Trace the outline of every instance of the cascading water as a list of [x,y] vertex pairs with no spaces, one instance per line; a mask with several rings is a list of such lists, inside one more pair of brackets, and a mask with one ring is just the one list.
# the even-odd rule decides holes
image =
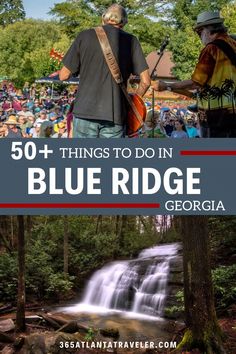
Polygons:
[[[78,305],[78,309],[85,310],[90,306],[96,306],[96,310],[111,310],[128,311],[137,314],[144,314],[150,316],[162,316],[166,295],[170,264],[171,260],[177,256],[179,244],[168,244],[166,245],[158,246],[144,250],[139,255],[137,259],[129,261],[112,262],[94,273],[87,285],[82,302]],[[76,310],[74,306],[73,310]]]

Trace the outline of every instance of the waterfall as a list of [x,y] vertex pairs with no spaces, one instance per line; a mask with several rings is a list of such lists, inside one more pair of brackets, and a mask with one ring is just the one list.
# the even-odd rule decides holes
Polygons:
[[111,262],[93,274],[86,287],[82,301],[78,307],[85,309],[92,305],[99,309],[124,311],[151,316],[162,316],[167,292],[167,288],[170,264],[171,260],[176,257],[180,245],[176,243],[153,247],[145,250],[140,253],[137,259],[126,261]]

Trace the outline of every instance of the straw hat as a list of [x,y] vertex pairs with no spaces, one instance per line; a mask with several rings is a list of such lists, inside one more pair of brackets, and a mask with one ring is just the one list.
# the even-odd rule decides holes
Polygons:
[[204,12],[203,12],[198,15],[196,24],[194,28],[195,31],[203,27],[209,26],[207,25],[222,24],[224,21],[224,19],[220,17],[220,15],[219,11],[206,11]]
[[5,122],[3,123],[6,124],[13,125],[17,125],[18,124],[16,116],[12,115],[11,115],[7,118],[9,119]]
[[61,123],[58,123],[58,127],[59,129],[67,127],[65,126],[67,125],[63,122],[59,122]]

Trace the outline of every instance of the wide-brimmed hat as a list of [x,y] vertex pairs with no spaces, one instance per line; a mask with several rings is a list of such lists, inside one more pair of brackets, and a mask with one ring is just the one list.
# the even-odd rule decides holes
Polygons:
[[59,124],[58,122],[58,127],[59,129],[66,128],[66,123],[64,122],[60,122]]
[[220,15],[219,11],[207,11],[200,13],[197,18],[197,21],[194,28],[194,31],[196,31],[201,28],[210,25],[216,24],[220,24],[224,22],[224,19],[220,17]]
[[7,118],[9,119],[5,122],[3,123],[6,124],[17,125],[18,124],[16,116],[12,115],[11,115]]

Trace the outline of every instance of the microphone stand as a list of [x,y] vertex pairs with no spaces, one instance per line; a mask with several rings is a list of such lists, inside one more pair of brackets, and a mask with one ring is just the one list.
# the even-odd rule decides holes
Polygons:
[[[154,74],[156,71],[158,65],[164,53],[164,51],[169,42],[169,36],[167,36],[163,41],[160,48],[157,52],[157,53],[159,56],[157,61],[152,71],[150,76],[151,78],[151,80],[153,80],[157,78],[157,75],[154,75]],[[152,130],[152,138],[154,138],[154,120],[155,114],[154,110],[155,104],[155,99],[154,90],[152,87],[152,121],[153,125]]]

